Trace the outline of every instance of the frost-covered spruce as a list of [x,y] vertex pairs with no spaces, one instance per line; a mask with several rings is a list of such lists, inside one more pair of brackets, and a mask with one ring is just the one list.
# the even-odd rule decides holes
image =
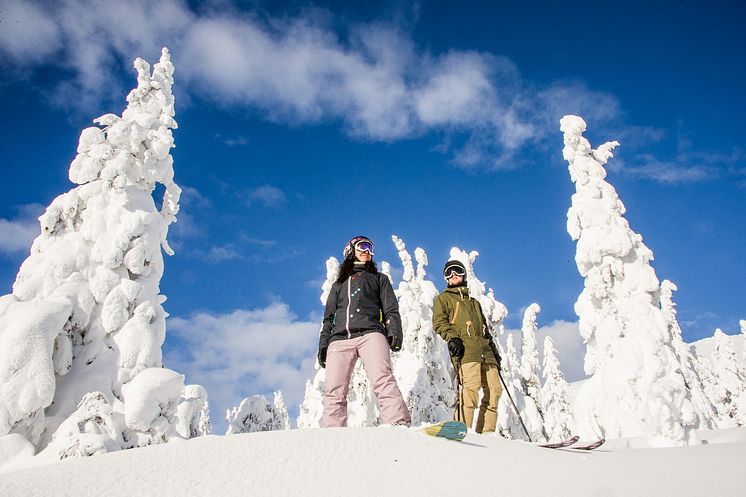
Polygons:
[[585,371],[592,376],[580,389],[574,407],[576,427],[580,436],[610,438],[644,436],[651,446],[670,446],[698,443],[694,428],[686,413],[693,411],[690,394],[678,369],[678,361],[672,345],[672,336],[659,305],[659,282],[650,263],[654,255],[643,243],[640,235],[631,230],[624,217],[625,209],[611,184],[605,181],[606,172],[603,166],[610,157],[617,142],[606,143],[594,150],[582,134],[587,125],[579,116],[564,116],[560,122],[564,137],[563,157],[569,162],[570,177],[577,187],[568,213],[567,228],[572,239],[577,241],[576,262],[580,274],[585,278],[584,288],[575,305],[581,335],[586,342]]
[[[298,428],[311,428],[320,427],[323,413],[323,398],[325,387],[325,369],[320,367],[317,361],[316,366],[316,373],[313,379],[306,382],[305,393],[304,398],[299,407],[299,415],[296,421]],[[326,262],[326,277],[322,287],[322,291],[320,297],[321,305],[325,306],[330,290],[336,279],[339,272],[340,262],[334,257],[329,257]],[[322,323],[318,332],[324,327]]]
[[[80,185],[55,199],[39,219],[41,230],[18,274],[11,294],[0,297],[0,435],[21,434],[39,450],[51,442],[56,456],[85,455],[203,434],[207,406],[204,388],[185,389],[182,375],[162,368],[161,346],[165,337],[164,297],[158,287],[164,268],[161,247],[171,255],[166,236],[179,207],[180,188],[173,182],[172,129],[176,127],[173,96],[171,91],[173,68],[166,48],[151,75],[148,63],[137,58],[138,86],[127,97],[128,105],[121,117],[109,113],[95,120],[100,126],[83,129],[69,172],[70,181]],[[157,183],[162,184],[165,191],[159,211],[152,196]]]
[[536,336],[537,330],[537,315],[540,311],[540,305],[533,303],[525,310],[522,327],[522,338],[520,372],[520,383],[523,396],[523,408],[521,413],[525,424],[534,441],[548,440],[548,436],[544,429],[543,414],[541,410],[541,385],[539,377],[540,366],[537,340]]
[[541,388],[541,408],[543,415],[545,431],[550,442],[557,442],[569,438],[573,431],[573,422],[571,409],[568,399],[569,386],[561,370],[554,343],[551,337],[545,336],[544,343],[543,376],[544,382]]
[[520,388],[521,384],[520,369],[515,346],[513,334],[508,334],[506,340],[505,354],[502,355],[502,374],[504,382],[503,388],[508,387],[501,396],[498,404],[497,415],[497,430],[503,438],[525,440],[526,435],[521,425],[514,408],[509,401],[511,397],[516,402],[516,407],[520,410],[523,403],[523,395]]
[[395,235],[391,237],[403,264],[403,277],[395,292],[399,302],[403,333],[403,346],[400,352],[393,354],[393,371],[411,416],[413,425],[443,421],[451,418],[455,405],[456,397],[452,368],[445,342],[434,333],[432,325],[433,302],[438,293],[434,284],[426,279],[427,255],[423,249],[417,248],[415,252],[417,267],[415,271],[411,256],[406,249],[405,243]]
[[255,395],[242,400],[239,406],[226,410],[226,421],[228,425],[226,435],[289,429],[289,424],[287,408],[283,399],[281,392],[274,392],[274,400],[271,404],[263,395]]
[[[673,301],[673,292],[678,289],[674,283],[666,279],[661,284],[660,305],[672,337],[672,344],[679,362],[680,369],[690,393],[694,410],[689,416],[688,423],[702,429],[713,429],[717,428],[718,415],[712,401],[708,398],[700,372],[702,368],[699,363],[697,357],[693,354],[688,345],[684,343],[681,329],[678,323],[676,305]],[[686,413],[682,412],[682,417],[686,418]],[[692,419],[693,415],[697,419]]]
[[712,372],[716,379],[715,388],[717,396],[717,405],[718,411],[724,414],[725,427],[729,420],[737,426],[746,426],[746,373],[736,357],[736,350],[731,338],[718,328],[714,333],[715,349],[712,354]]

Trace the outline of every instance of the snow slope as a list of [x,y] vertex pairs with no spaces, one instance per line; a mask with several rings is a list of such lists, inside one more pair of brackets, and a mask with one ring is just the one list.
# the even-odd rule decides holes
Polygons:
[[223,496],[384,496],[484,495],[521,496],[541,495],[562,496],[662,495],[691,496],[742,496],[746,481],[740,458],[746,449],[746,429],[722,430],[715,432],[721,442],[682,448],[612,450],[583,453],[538,448],[525,442],[470,433],[462,443],[433,438],[405,428],[350,428],[290,430],[223,436],[211,436],[83,458],[70,459],[50,465],[26,469],[0,475],[3,497],[62,496]]

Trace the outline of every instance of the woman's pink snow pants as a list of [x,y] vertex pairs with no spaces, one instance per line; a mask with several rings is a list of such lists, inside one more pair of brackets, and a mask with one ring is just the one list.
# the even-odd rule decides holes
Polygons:
[[330,344],[327,353],[325,384],[325,392],[323,400],[323,410],[322,427],[344,427],[347,423],[347,397],[351,375],[358,357],[362,360],[373,390],[379,402],[382,423],[410,425],[411,419],[391,369],[389,346],[383,334],[376,332],[371,332],[356,338],[337,340]]

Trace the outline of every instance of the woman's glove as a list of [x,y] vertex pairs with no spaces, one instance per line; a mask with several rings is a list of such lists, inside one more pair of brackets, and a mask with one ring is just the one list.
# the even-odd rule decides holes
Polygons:
[[324,347],[319,350],[317,357],[319,363],[322,368],[325,368],[326,365],[327,347]]
[[401,350],[402,341],[402,337],[398,335],[391,335],[387,337],[387,338],[391,351],[397,352]]
[[459,337],[451,338],[448,343],[448,347],[449,353],[451,357],[461,359],[464,355],[465,349],[462,341]]

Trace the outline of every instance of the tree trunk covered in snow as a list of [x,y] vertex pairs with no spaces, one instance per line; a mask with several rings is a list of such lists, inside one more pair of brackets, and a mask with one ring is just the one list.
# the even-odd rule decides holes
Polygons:
[[534,441],[548,440],[548,436],[544,429],[544,419],[541,407],[541,386],[539,376],[540,366],[536,334],[538,329],[537,322],[537,315],[540,311],[539,304],[533,303],[525,310],[522,328],[522,338],[520,372],[520,382],[524,403],[522,411],[523,420]]
[[714,377],[714,389],[716,397],[716,407],[721,414],[723,427],[734,426],[746,426],[746,370],[739,363],[732,339],[719,329],[714,332],[715,346],[711,359],[712,363],[711,371]]
[[569,438],[573,431],[573,422],[571,408],[567,398],[569,386],[561,370],[552,338],[547,336],[544,341],[544,352],[543,371],[544,383],[541,390],[541,402],[545,431],[550,442],[557,442]]
[[404,242],[394,235],[392,239],[404,267],[403,278],[395,292],[398,298],[404,336],[402,350],[393,355],[393,370],[414,425],[437,422],[451,419],[455,405],[456,397],[453,372],[445,342],[435,334],[432,324],[433,304],[438,291],[433,283],[426,278],[427,255],[423,249],[417,247],[415,254],[417,265],[416,271]]
[[631,230],[624,217],[625,209],[612,186],[604,180],[607,171],[603,168],[617,142],[604,143],[595,151],[582,135],[586,128],[585,122],[577,116],[564,116],[560,122],[564,137],[563,157],[569,162],[570,177],[577,187],[568,213],[567,228],[572,239],[577,241],[576,261],[579,272],[585,279],[584,288],[575,305],[581,335],[586,342],[585,371],[592,376],[581,388],[575,403],[576,428],[581,436],[613,438],[643,435],[651,446],[671,446],[697,442],[691,397],[678,367],[678,361],[672,345],[672,336],[659,305],[659,282],[650,263],[654,254],[642,243],[642,237]]
[[694,409],[694,414],[698,418],[694,425],[701,429],[717,429],[718,414],[711,399],[707,396],[703,380],[700,373],[702,368],[697,358],[691,351],[688,345],[683,341],[682,332],[677,319],[676,305],[673,301],[673,292],[677,290],[676,285],[667,279],[661,282],[660,305],[672,337],[672,343],[679,362],[679,367],[690,393]]
[[[161,350],[165,335],[167,315],[162,306],[166,299],[158,289],[164,268],[161,248],[172,254],[166,239],[169,224],[175,220],[181,190],[173,181],[173,157],[174,99],[171,91],[173,68],[166,48],[151,75],[148,63],[137,58],[138,86],[127,97],[128,105],[121,117],[109,113],[93,121],[101,126],[84,129],[68,177],[80,186],[56,198],[39,219],[41,230],[20,270],[11,294],[0,298],[0,434],[20,433],[39,449],[48,445],[59,456],[84,455],[204,434],[209,428],[205,391],[200,387],[184,388],[184,376],[163,368]],[[157,208],[152,195],[158,182],[165,190],[161,208]]]

